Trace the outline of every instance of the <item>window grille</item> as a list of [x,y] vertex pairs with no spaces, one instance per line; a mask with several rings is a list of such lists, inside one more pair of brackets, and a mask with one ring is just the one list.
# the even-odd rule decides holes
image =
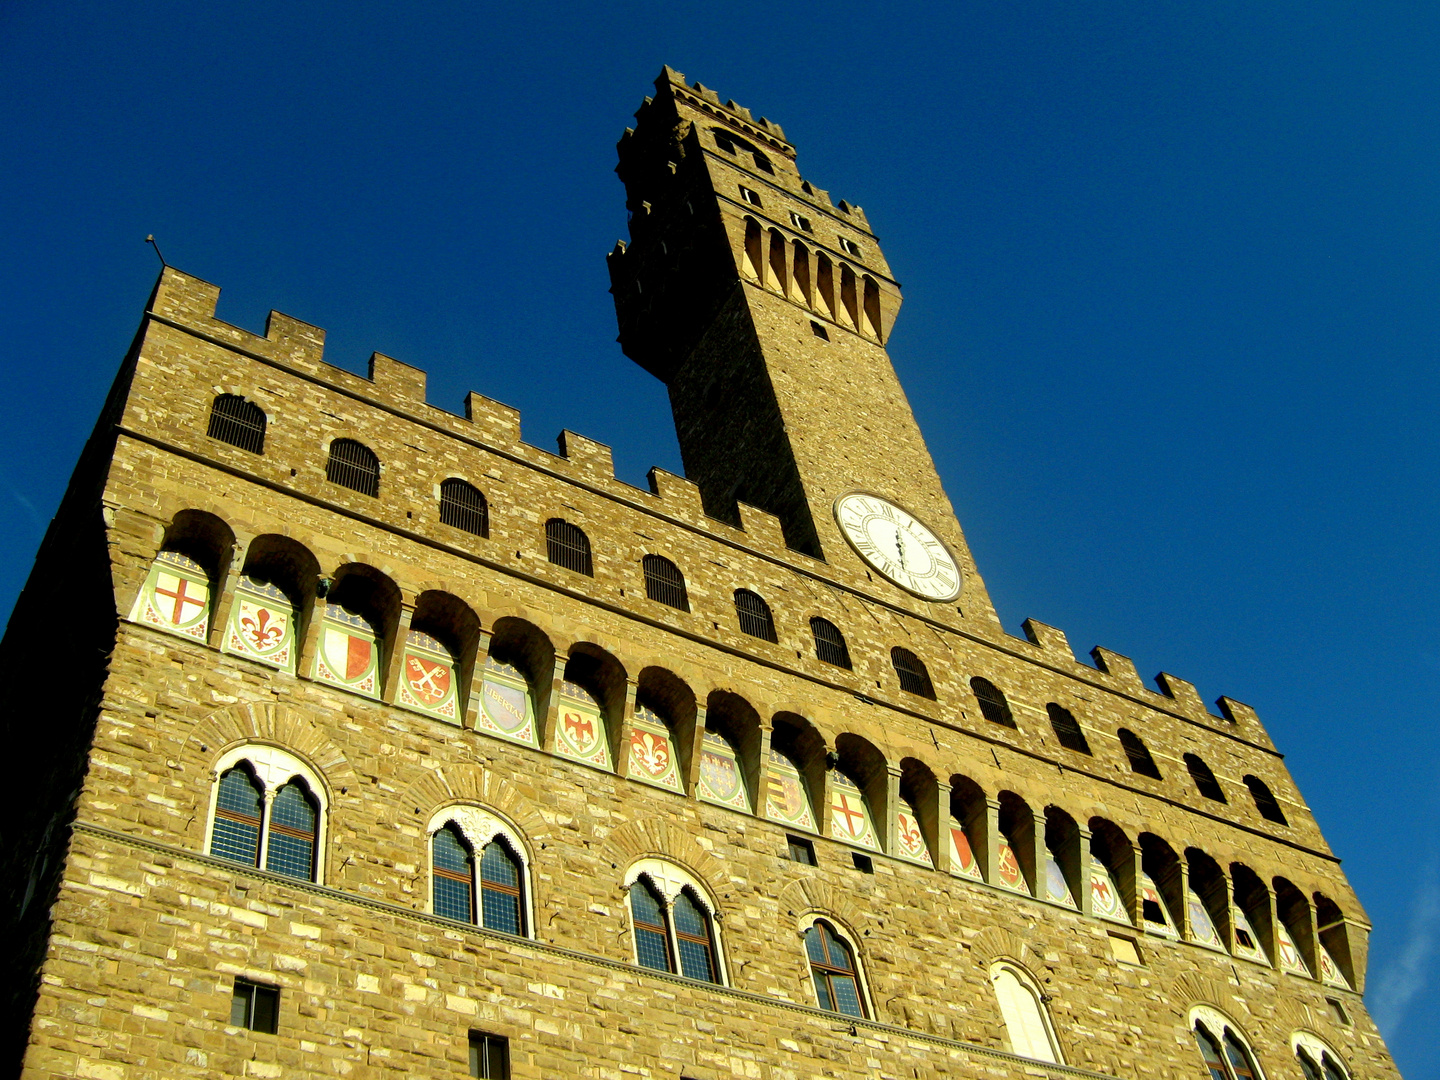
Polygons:
[[1224,793],[1210,768],[1196,755],[1186,753],[1183,758],[1200,794],[1207,799],[1223,803],[1227,802]]
[[258,984],[244,978],[236,978],[233,989],[230,1025],[268,1034],[276,1034],[278,1026],[278,1010],[279,988]]
[[894,647],[891,651],[892,663],[902,690],[933,700],[935,696],[933,685],[923,662],[911,651],[902,647]]
[[510,1071],[508,1049],[508,1040],[503,1037],[484,1033],[472,1032],[469,1038],[469,1052],[470,1076],[482,1080],[510,1080]]
[[1127,755],[1132,772],[1158,780],[1162,778],[1155,761],[1142,740],[1130,730],[1121,728],[1118,732],[1119,739]]
[[1289,825],[1277,801],[1266,784],[1254,776],[1246,775],[1244,781],[1252,795],[1257,811],[1267,820],[1283,825]]
[[208,436],[256,454],[263,454],[266,425],[266,418],[262,408],[237,395],[223,394],[216,397],[212,403],[207,432]]
[[774,643],[777,639],[773,618],[768,604],[758,595],[748,590],[740,589],[735,591],[734,598],[740,628],[743,633]]
[[376,455],[361,443],[348,439],[337,439],[331,444],[327,465],[326,474],[329,481],[371,497],[378,497],[380,467]]
[[288,783],[277,793],[270,810],[266,863],[266,870],[304,880],[313,880],[314,871],[317,812],[302,784],[297,780]]
[[642,562],[648,598],[683,611],[690,611],[684,577],[679,569],[673,562],[659,555],[646,554]]
[[664,972],[672,972],[672,966],[667,940],[666,923],[663,902],[645,878],[640,878],[632,885],[630,891],[631,908],[634,925],[637,958],[641,966]]
[[824,662],[850,670],[852,665],[844,637],[834,624],[821,617],[815,617],[810,620],[817,658]]
[[450,477],[441,483],[440,518],[441,523],[455,527],[477,536],[488,537],[488,504],[482,492],[464,480]]
[[1092,753],[1084,734],[1073,714],[1068,710],[1054,703],[1049,703],[1046,708],[1054,731],[1061,745],[1068,749],[1088,755]]
[[1012,728],[1017,727],[1013,715],[1004,694],[990,681],[982,677],[975,677],[970,680],[970,685],[980,707],[982,714],[987,720]]
[[805,933],[805,943],[818,1000],[822,1009],[862,1018],[865,1014],[859,988],[855,964],[849,947],[826,922],[818,921]]
[[569,522],[557,518],[549,520],[546,524],[547,554],[550,562],[587,576],[594,576],[590,543],[584,532]]

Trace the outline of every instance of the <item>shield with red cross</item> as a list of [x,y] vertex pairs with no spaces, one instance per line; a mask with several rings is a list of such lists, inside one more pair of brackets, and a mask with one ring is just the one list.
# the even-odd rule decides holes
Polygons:
[[198,562],[178,552],[163,551],[156,557],[132,614],[135,620],[203,642],[207,637],[210,596],[209,575]]
[[878,850],[879,846],[866,802],[858,786],[845,774],[838,771],[832,773],[832,789],[831,812],[832,834],[835,838]]

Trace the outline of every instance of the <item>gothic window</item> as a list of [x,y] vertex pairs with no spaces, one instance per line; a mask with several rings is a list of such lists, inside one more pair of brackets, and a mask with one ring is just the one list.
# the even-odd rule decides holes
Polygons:
[[683,611],[690,611],[684,576],[675,564],[663,556],[648,553],[642,560],[642,565],[648,598]]
[[712,908],[698,882],[673,864],[657,859],[646,859],[632,867],[630,873],[629,897],[637,960],[640,965],[654,970],[680,974],[687,978],[713,983],[722,983],[716,943]]
[[734,594],[735,605],[740,628],[743,633],[775,643],[777,639],[773,618],[768,604],[757,594],[745,589],[737,589]]
[[847,646],[843,636],[837,627],[826,619],[817,616],[810,620],[817,658],[826,663],[851,670],[852,665]]
[[1012,728],[1016,727],[1014,717],[1007,700],[998,687],[987,679],[978,676],[970,679],[970,685],[983,715],[987,720]]
[[1194,754],[1188,753],[1184,755],[1184,761],[1199,793],[1206,799],[1223,803],[1228,802],[1212,771],[1201,758]]
[[295,758],[273,746],[242,746],[228,753],[218,762],[208,853],[217,858],[303,880],[318,880],[320,843],[323,818],[320,786],[314,774]]
[[891,649],[892,663],[902,690],[926,698],[935,699],[933,685],[923,662],[910,650],[898,646]]
[[1057,1064],[1061,1063],[1053,1032],[1040,990],[1028,973],[1008,963],[999,963],[992,968],[991,975],[1012,1052],[1023,1057]]
[[1130,730],[1122,728],[1118,732],[1118,737],[1126,753],[1132,772],[1158,780],[1162,778],[1157,766],[1145,743]]
[[587,576],[594,577],[590,542],[584,532],[574,525],[562,519],[556,518],[546,522],[547,558],[552,563]]
[[266,415],[259,406],[233,394],[220,394],[212,402],[207,431],[208,436],[256,454],[263,454],[266,425]]
[[822,1009],[862,1018],[866,1015],[859,985],[857,968],[851,948],[827,921],[818,920],[805,931],[805,946],[819,1005]]
[[475,805],[451,806],[435,814],[430,823],[432,911],[441,916],[518,936],[529,933],[524,883],[526,876],[525,862],[520,853],[523,849],[510,828],[489,812]]
[[378,491],[380,470],[378,459],[370,449],[357,441],[349,439],[337,439],[330,446],[326,470],[327,479],[331,482],[371,497],[378,497]]
[[1078,722],[1070,711],[1054,703],[1048,703],[1047,710],[1053,729],[1061,745],[1070,750],[1090,755],[1092,752]]
[[156,556],[132,611],[132,619],[203,643],[207,641],[211,608],[211,576],[208,570],[194,558],[175,550],[162,550]]
[[440,523],[455,527],[479,537],[488,537],[488,505],[483,493],[463,479],[449,478],[442,482],[440,500]]
[[1202,1058],[1209,1072],[1210,1080],[1262,1080],[1262,1075],[1257,1068],[1247,1044],[1221,1014],[1207,1007],[1198,1007],[1192,1011],[1192,1029]]
[[1305,1080],[1349,1080],[1349,1074],[1340,1062],[1337,1055],[1325,1044],[1308,1032],[1296,1031],[1290,1039]]
[[1264,819],[1283,825],[1289,825],[1277,801],[1266,784],[1259,779],[1251,775],[1245,775],[1244,782],[1251,792],[1257,810]]

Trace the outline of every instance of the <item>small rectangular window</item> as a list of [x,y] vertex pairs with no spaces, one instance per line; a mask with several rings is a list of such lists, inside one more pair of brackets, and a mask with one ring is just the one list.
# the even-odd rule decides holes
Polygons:
[[806,232],[812,232],[813,230],[811,221],[806,217],[796,212],[792,211],[790,214],[790,219],[795,227]]
[[830,340],[827,329],[822,324],[815,320],[811,320],[811,327],[813,335],[826,341]]
[[1126,936],[1110,933],[1109,938],[1112,954],[1118,962],[1135,966],[1142,966],[1142,961],[1136,941]]
[[278,1010],[279,988],[258,984],[242,978],[236,978],[233,991],[230,1020],[230,1025],[268,1034],[275,1034],[278,1026]]
[[862,253],[860,248],[850,240],[844,237],[840,237],[839,242],[843,251],[852,256],[858,258],[862,258]]
[[852,852],[852,857],[854,868],[858,871],[868,874],[873,874],[874,870],[873,861],[870,856],[857,852]]
[[1157,901],[1145,898],[1142,902],[1142,914],[1145,921],[1163,926],[1167,925],[1166,920],[1160,905]]
[[755,207],[762,207],[762,203],[759,195],[752,190],[742,185],[739,188],[740,194],[743,201]]
[[508,1040],[503,1037],[484,1033],[471,1032],[469,1042],[470,1076],[484,1080],[509,1080],[510,1075],[508,1051]]
[[803,838],[787,835],[788,856],[791,860],[805,865],[816,866],[817,864],[813,843]]
[[1326,998],[1326,1002],[1335,1020],[1343,1026],[1347,1027],[1351,1026],[1351,1021],[1345,1009],[1340,1001],[1332,998]]

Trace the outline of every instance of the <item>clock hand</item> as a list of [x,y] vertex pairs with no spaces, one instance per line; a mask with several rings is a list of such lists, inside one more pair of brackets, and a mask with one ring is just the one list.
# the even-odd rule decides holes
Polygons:
[[900,530],[897,526],[896,531],[896,545],[899,557],[899,563],[902,570],[906,570],[905,563],[905,549]]

